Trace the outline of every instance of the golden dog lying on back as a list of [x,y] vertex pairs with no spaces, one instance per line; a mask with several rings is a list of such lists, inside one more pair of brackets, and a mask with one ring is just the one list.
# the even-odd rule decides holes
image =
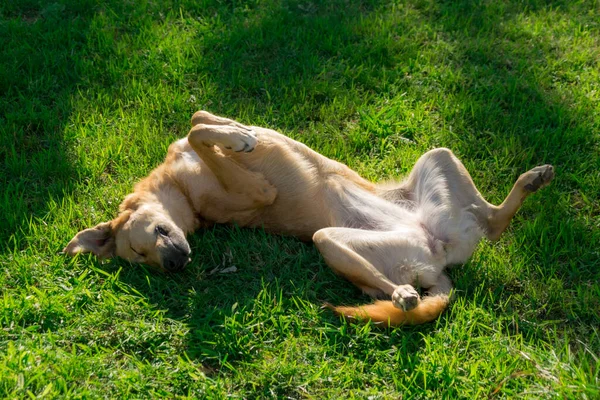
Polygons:
[[[550,182],[555,174],[551,165],[539,166],[521,175],[500,207],[490,204],[481,196],[464,166],[449,149],[436,149],[428,152],[419,159],[407,179],[394,185],[379,186],[364,179],[344,165],[320,155],[302,144],[269,129],[247,126],[200,110],[192,118],[192,128],[187,137],[171,144],[164,163],[151,172],[122,202],[119,215],[113,220],[79,232],[63,250],[69,255],[90,251],[100,257],[119,256],[130,261],[144,263],[169,271],[180,271],[189,262],[190,248],[185,236],[201,227],[216,223],[234,223],[240,226],[263,227],[268,231],[314,241],[329,266],[374,298],[385,296],[391,299],[360,307],[334,307],[335,311],[346,316],[366,318],[389,325],[422,323],[436,319],[447,305],[452,283],[444,271],[447,265],[463,263],[470,257],[478,241],[484,236],[491,240],[498,239],[527,196]],[[426,290],[427,296],[421,299],[415,289],[417,285]]]

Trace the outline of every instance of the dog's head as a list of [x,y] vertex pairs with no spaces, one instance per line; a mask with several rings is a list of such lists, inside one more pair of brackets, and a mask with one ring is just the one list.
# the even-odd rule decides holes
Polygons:
[[181,271],[190,260],[189,256],[191,251],[183,230],[179,228],[162,208],[150,205],[146,205],[133,209],[124,209],[116,219],[79,232],[68,244],[62,252],[72,256],[79,253],[92,253],[101,258],[107,258],[118,256],[132,262],[143,263],[156,267],[164,271],[173,272]]

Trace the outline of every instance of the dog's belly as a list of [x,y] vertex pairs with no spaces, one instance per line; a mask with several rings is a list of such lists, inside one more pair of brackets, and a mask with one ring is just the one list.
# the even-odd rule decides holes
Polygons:
[[314,233],[321,229],[332,226],[329,222],[326,208],[320,207],[307,207],[306,202],[295,199],[285,199],[277,198],[273,204],[260,210],[257,210],[253,217],[245,226],[262,228],[271,233],[297,237],[301,240],[306,241],[310,241]]
[[469,215],[445,220],[445,225],[436,226],[435,232],[430,231],[423,223],[419,223],[417,227],[394,229],[398,234],[411,238],[398,247],[395,259],[383,272],[391,281],[399,285],[408,284],[425,288],[429,288],[437,284],[440,274],[450,265],[464,263],[469,259],[482,236],[482,232],[478,225],[470,220]]
[[406,208],[400,222],[391,229],[400,240],[394,243],[393,255],[389,259],[392,263],[382,266],[383,272],[395,284],[409,284],[426,288],[436,285],[439,280],[439,276],[448,265],[465,263],[472,254],[483,234],[474,215],[467,210],[457,210],[450,207],[440,209],[440,213],[427,213],[419,212],[419,206]]

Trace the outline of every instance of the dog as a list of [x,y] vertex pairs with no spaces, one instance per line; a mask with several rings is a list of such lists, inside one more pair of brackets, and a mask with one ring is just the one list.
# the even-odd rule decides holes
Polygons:
[[[193,114],[191,129],[186,137],[170,145],[165,161],[138,183],[120,206],[120,214],[114,219],[78,233],[63,250],[68,255],[91,252],[102,258],[118,256],[134,263],[144,263],[169,272],[181,271],[190,260],[191,250],[185,236],[198,229],[218,223],[263,228],[267,231],[313,241],[329,266],[373,298],[388,298],[358,307],[331,307],[337,313],[347,317],[371,320],[384,325],[419,324],[435,320],[448,305],[453,284],[445,272],[447,266],[466,262],[481,239],[497,240],[520,207],[527,196],[550,183],[554,176],[552,165],[538,166],[521,175],[504,201],[498,206],[488,203],[478,191],[465,167],[450,150],[443,148],[434,149],[421,156],[406,179],[397,183],[376,184],[364,179],[348,167],[317,153],[306,146],[270,129],[247,125],[202,111]],[[415,287],[423,288],[428,294],[421,299]]]

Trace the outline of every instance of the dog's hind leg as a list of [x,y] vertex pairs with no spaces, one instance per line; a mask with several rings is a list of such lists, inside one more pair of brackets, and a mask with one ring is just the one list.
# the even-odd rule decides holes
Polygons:
[[497,240],[507,227],[511,220],[527,197],[541,188],[546,186],[551,182],[554,177],[554,168],[550,165],[542,165],[534,168],[520,176],[515,183],[511,191],[501,205],[493,209],[491,217],[488,221],[488,228],[487,237],[492,240]]
[[[379,297],[378,294],[384,294],[390,297],[392,296],[398,285],[392,282],[380,269],[385,269],[386,266],[379,265],[379,268],[360,254],[351,246],[352,242],[356,241],[360,234],[368,231],[361,231],[357,229],[343,228],[327,228],[317,231],[313,236],[313,241],[329,266],[337,273],[343,276],[360,288],[365,292],[373,297]],[[381,248],[374,240],[372,247]],[[374,232],[370,232],[372,237]]]
[[394,190],[400,193],[412,193],[419,179],[431,169],[432,165],[438,168],[446,180],[451,202],[457,208],[468,208],[478,219],[479,223],[484,230],[488,239],[497,240],[507,227],[527,196],[550,183],[554,176],[553,167],[549,165],[539,166],[521,175],[502,204],[498,206],[491,204],[485,200],[476,187],[470,175],[460,160],[448,149],[438,148],[426,153],[418,160],[406,181],[398,188]]
[[[437,284],[443,261],[434,257],[425,243],[420,242],[418,237],[409,232],[403,233],[392,231],[381,232],[349,228],[324,228],[315,233],[312,239],[330,267],[362,289],[368,294],[372,295],[376,291],[391,297],[396,307],[401,308],[406,311],[418,306],[419,296],[412,285],[418,284],[426,289]],[[439,268],[432,266],[436,263]]]
[[[451,284],[448,288],[445,281],[439,287],[446,290],[437,290],[439,273],[437,268],[419,268],[421,262],[431,261],[422,246],[409,237],[404,237],[398,232],[380,232],[346,228],[324,228],[315,233],[313,240],[329,266],[337,273],[345,277],[371,296],[376,297],[379,293],[387,295],[392,301],[379,301],[373,304],[357,307],[331,307],[339,314],[350,317],[368,318],[376,322],[392,325],[407,323],[412,324],[428,322],[436,318],[448,304],[448,297],[444,292],[449,292]],[[426,297],[421,300],[416,290],[411,284],[417,282],[428,288],[436,289],[435,295]],[[415,268],[402,271],[401,262],[414,263]]]
[[441,272],[438,276],[436,281],[433,286],[429,287],[427,290],[427,294],[431,296],[445,296],[450,297],[451,293],[453,289],[453,285],[451,280],[445,272]]

